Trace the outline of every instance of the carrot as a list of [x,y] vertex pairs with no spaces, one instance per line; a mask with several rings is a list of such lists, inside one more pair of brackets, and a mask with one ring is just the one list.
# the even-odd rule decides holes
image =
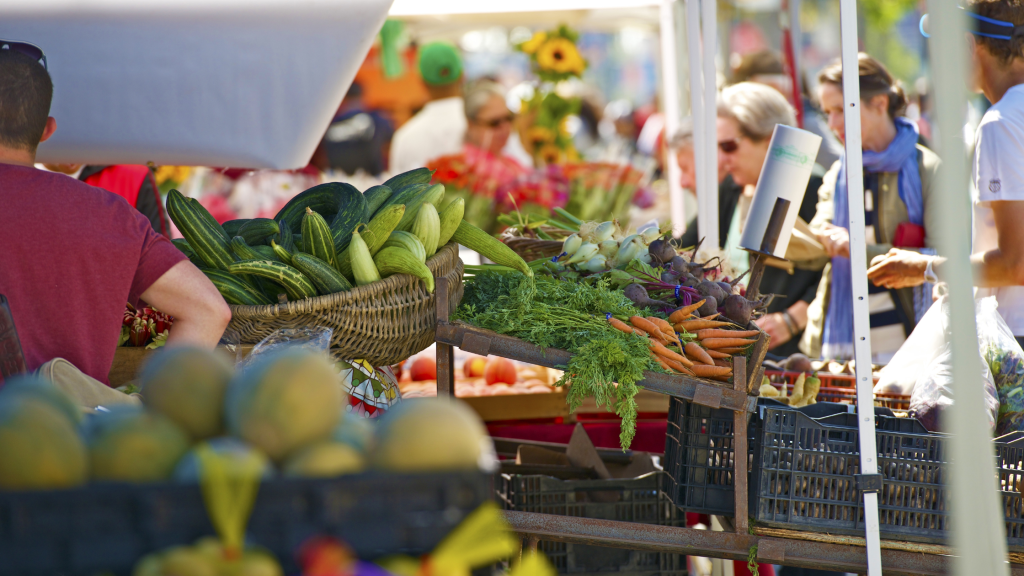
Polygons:
[[698,339],[702,340],[706,338],[744,338],[756,336],[760,333],[758,330],[751,330],[741,331],[722,329],[704,329],[697,332]]
[[655,324],[643,317],[637,316],[631,316],[629,321],[635,328],[639,328],[652,336],[656,334],[661,335],[661,329]]
[[704,350],[711,358],[716,359],[726,359],[731,357],[731,355],[727,353],[722,352],[718,350]]
[[719,366],[696,364],[690,369],[697,377],[703,377],[728,376],[732,374],[732,367],[728,368]]
[[676,371],[687,375],[694,376],[693,372],[679,362],[668,359],[662,359],[663,361]]
[[705,350],[695,343],[692,342],[685,345],[685,350],[687,355],[698,360],[702,363],[708,365],[713,365],[714,363],[713,359],[709,356]]
[[709,379],[718,381],[726,383],[729,383],[731,379],[731,375],[726,375],[728,376],[714,376],[708,377]]
[[732,368],[732,363],[726,360],[722,359],[716,359],[718,358],[714,359],[714,364],[717,366]]
[[708,320],[713,320],[719,316],[720,316],[720,313],[716,313],[705,317],[703,317],[703,319]]
[[690,316],[706,302],[702,299],[700,301],[687,306],[682,307],[673,312],[669,317],[669,321],[674,324],[685,320]]
[[625,333],[630,334],[634,334],[633,328],[624,322],[613,317],[609,317],[608,321],[611,326]]
[[730,323],[721,321],[707,320],[702,318],[700,319],[686,320],[682,322],[678,323],[674,326],[677,331],[695,332],[701,329],[718,328],[730,325]]
[[659,328],[661,332],[665,333],[666,332],[670,333],[674,336],[675,332],[671,324],[664,320],[656,317],[651,316],[646,318],[649,321],[654,324]]
[[701,341],[701,343],[705,348],[731,348],[738,347],[742,348],[754,343],[755,341],[741,338],[707,338]]
[[[715,351],[732,355],[739,354],[744,354],[747,350],[744,348],[739,348],[733,347],[735,348],[719,348]],[[709,353],[711,352],[709,349]]]
[[666,361],[654,354],[652,354],[652,358],[656,360],[662,368],[663,368],[667,371],[672,372],[672,368],[666,363]]
[[652,342],[650,347],[653,352],[658,355],[681,363],[686,366],[692,365],[692,362],[685,357],[675,352],[656,342]]

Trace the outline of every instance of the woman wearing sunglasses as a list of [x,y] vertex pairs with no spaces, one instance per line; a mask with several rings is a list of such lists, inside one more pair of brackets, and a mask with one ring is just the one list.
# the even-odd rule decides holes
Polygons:
[[[748,254],[737,247],[774,128],[778,124],[795,125],[795,111],[780,93],[771,87],[751,82],[743,82],[726,88],[719,96],[717,127],[719,151],[719,165],[744,190],[731,217],[728,230],[721,230],[726,239],[726,250],[734,264],[748,262]],[[820,278],[820,271],[796,268],[790,264],[779,261],[770,261],[760,285],[760,292],[780,294],[768,308],[768,313],[756,323],[770,335],[770,350],[777,355],[789,355],[798,351],[798,344],[806,322],[808,304],[814,297]],[[799,212],[800,217],[806,221],[814,216],[818,188],[822,182],[819,176],[811,175]]]
[[[895,246],[920,251],[932,250],[932,234],[939,228],[930,220],[937,213],[929,207],[936,199],[930,191],[940,159],[920,143],[917,126],[901,116],[908,100],[882,63],[861,52],[858,65],[861,100],[861,136],[863,153],[867,260],[886,253]],[[818,211],[810,225],[831,259],[809,313],[810,322],[800,348],[810,356],[843,360],[853,358],[853,328],[851,266],[849,257],[848,204],[845,156],[827,173],[819,193]],[[930,290],[919,290],[916,307],[914,289],[889,290],[869,284],[869,305],[873,362],[884,363],[895,354],[915,325],[918,317],[931,303]],[[820,73],[818,96],[830,127],[840,140],[845,142],[841,63],[835,62]]]
[[480,80],[468,86],[464,95],[467,124],[466,144],[496,157],[500,157],[508,141],[512,131],[514,116],[506,104],[505,92],[499,84],[488,80]]

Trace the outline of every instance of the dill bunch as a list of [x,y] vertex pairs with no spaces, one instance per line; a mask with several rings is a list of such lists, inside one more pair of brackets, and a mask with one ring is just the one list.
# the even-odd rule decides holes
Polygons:
[[501,270],[485,270],[466,280],[464,298],[454,317],[479,327],[522,339],[539,346],[566,350],[573,355],[567,366],[559,366],[565,373],[556,385],[570,385],[567,403],[574,412],[589,395],[601,406],[607,406],[622,418],[620,444],[624,450],[629,447],[635,434],[637,407],[634,399],[645,370],[659,370],[650,355],[645,339],[618,331],[607,324],[606,315],[627,316],[642,314],[622,292],[612,288],[606,279],[592,284],[560,280],[552,277],[537,275],[532,280],[517,272]]

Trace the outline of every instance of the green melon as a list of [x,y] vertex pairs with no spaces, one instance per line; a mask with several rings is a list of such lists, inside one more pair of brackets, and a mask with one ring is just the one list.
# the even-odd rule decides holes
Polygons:
[[16,394],[27,394],[45,401],[62,411],[76,425],[81,422],[83,415],[82,409],[77,406],[68,395],[46,379],[34,374],[25,374],[9,378],[0,390],[0,399]]
[[226,465],[229,474],[234,470],[244,467],[251,458],[260,469],[261,479],[270,479],[273,474],[273,468],[265,455],[258,450],[242,441],[232,437],[219,437],[199,443],[180,460],[174,471],[175,480],[183,482],[199,482],[202,467],[196,450],[201,446],[207,446],[217,455],[221,457],[221,461]]
[[293,348],[269,355],[247,368],[230,383],[226,399],[226,421],[231,434],[248,442],[268,455],[272,460],[280,462],[296,450],[315,441],[328,438],[341,417],[344,396],[336,369],[322,356],[306,350]]
[[188,449],[190,442],[188,435],[166,416],[134,406],[118,406],[107,412],[101,412],[91,416],[87,424],[87,433],[92,476],[96,480],[135,482],[152,482],[169,478],[177,463]]
[[234,371],[226,358],[214,351],[185,347],[173,347],[159,350],[149,359],[140,374],[140,385],[143,402],[147,407],[168,417],[189,434],[194,441],[215,437],[223,433],[223,406],[225,391]]
[[283,469],[285,476],[312,477],[324,478],[356,473],[363,471],[366,467],[365,456],[350,445],[333,441],[322,441],[308,446],[300,450],[287,460]]
[[0,489],[20,490],[69,488],[84,484],[88,475],[88,466],[86,449],[73,422],[65,412],[51,403],[36,396],[4,393],[0,399]]
[[356,414],[346,413],[332,432],[332,440],[350,445],[362,453],[367,454],[370,450],[372,444],[374,432],[374,425],[372,420]]
[[493,446],[483,423],[476,412],[460,401],[441,398],[425,398],[401,401],[385,413],[377,424],[377,432],[371,457],[371,466],[381,470],[406,473],[415,472],[469,470],[479,469],[493,470],[496,462]]

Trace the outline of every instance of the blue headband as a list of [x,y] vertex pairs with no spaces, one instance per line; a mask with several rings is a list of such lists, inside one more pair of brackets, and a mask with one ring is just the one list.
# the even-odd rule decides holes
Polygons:
[[[1015,25],[1011,23],[990,18],[967,11],[967,13],[974,21],[974,29],[970,31],[975,35],[985,37],[1002,40],[1013,40],[1014,38],[1024,36],[1024,25]],[[931,36],[928,30],[928,24],[929,14],[922,15],[919,25],[919,29],[922,35],[927,38]]]

